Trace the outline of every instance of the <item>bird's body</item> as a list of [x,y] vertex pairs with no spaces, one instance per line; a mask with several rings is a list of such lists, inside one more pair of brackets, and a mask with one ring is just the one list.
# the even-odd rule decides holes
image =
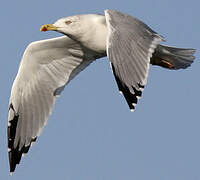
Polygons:
[[25,51],[15,80],[12,87],[9,105],[8,126],[8,146],[10,166],[10,172],[14,172],[16,166],[20,161],[23,154],[28,152],[31,144],[36,141],[48,119],[54,105],[57,96],[61,93],[64,88],[75,76],[92,62],[97,59],[107,55],[110,61],[113,73],[115,77],[119,90],[124,96],[132,112],[133,111],[139,99],[146,84],[150,63],[156,65],[170,69],[183,69],[188,67],[193,62],[195,49],[184,49],[158,45],[164,39],[138,19],[116,11],[106,10],[104,15],[91,14],[74,16],[63,18],[52,24],[45,25],[41,27],[41,31],[53,30],[64,34],[64,36],[47,40],[37,41],[30,44]]

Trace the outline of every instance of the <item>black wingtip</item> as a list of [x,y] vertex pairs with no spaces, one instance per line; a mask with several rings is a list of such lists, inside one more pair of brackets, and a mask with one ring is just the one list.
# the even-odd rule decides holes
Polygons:
[[[14,141],[16,133],[17,123],[18,125],[18,120],[19,116],[15,114],[13,119],[9,121],[8,129],[7,134],[8,132],[8,151],[9,157],[10,169],[10,173],[13,173],[16,167],[17,162],[19,162],[21,158],[20,157],[17,153],[15,148],[14,147]],[[11,104],[9,109],[12,109],[14,111],[13,105]]]
[[[16,133],[17,126],[19,118],[19,117],[20,116],[15,113],[13,114],[15,114],[13,118],[14,119],[9,120],[8,131],[7,130],[8,136],[8,154],[9,158],[10,172],[11,176],[13,174],[16,168],[16,165],[19,164],[21,159],[22,155],[28,153],[30,147],[32,143],[36,141],[37,137],[33,138],[32,139],[29,145],[27,146],[24,145],[20,150],[19,146],[19,142],[16,148],[14,145],[14,144]],[[12,104],[11,104],[9,108],[10,111],[10,109],[13,110],[15,112],[15,111]]]
[[[114,65],[111,63],[112,68],[114,76],[116,80],[119,90],[120,91],[121,91],[124,96],[131,111],[132,112],[134,111],[139,98],[142,96],[142,90],[143,90],[145,86],[140,84],[140,83],[137,84],[140,90],[138,90],[134,87],[133,86],[129,87],[117,76]],[[134,93],[133,94],[130,90],[131,87]]]
[[19,144],[15,149],[14,146],[10,147],[9,148],[9,153],[8,151],[9,156],[10,172],[10,173],[14,174],[13,173],[15,170],[16,169],[16,165],[20,163],[21,159],[21,158],[23,155],[24,154],[28,153],[29,149],[30,149],[31,143],[35,142],[37,138],[38,137],[32,139],[30,144],[27,146],[24,145],[20,150],[19,148]]

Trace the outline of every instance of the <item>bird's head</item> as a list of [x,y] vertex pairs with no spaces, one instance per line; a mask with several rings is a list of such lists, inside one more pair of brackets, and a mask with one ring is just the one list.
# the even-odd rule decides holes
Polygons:
[[88,14],[86,15],[79,15],[62,18],[58,20],[53,24],[46,24],[41,26],[40,31],[56,31],[71,37],[80,38],[85,37],[83,36],[88,35],[88,37],[91,37],[94,33],[99,24],[105,26],[105,17],[101,15]]
[[41,26],[40,31],[55,31],[59,32],[68,36],[72,36],[73,38],[73,36],[78,37],[76,36],[81,34],[80,25],[80,16],[72,16],[68,17],[62,18],[58,20],[53,24],[46,24]]
[[40,32],[41,31],[56,31],[68,36],[69,37],[81,43],[81,44],[89,49],[92,49],[96,51],[105,51],[106,40],[107,30],[105,18],[103,15],[88,14],[86,15],[81,15],[73,16],[62,18],[58,20],[53,24],[48,24],[41,26]]

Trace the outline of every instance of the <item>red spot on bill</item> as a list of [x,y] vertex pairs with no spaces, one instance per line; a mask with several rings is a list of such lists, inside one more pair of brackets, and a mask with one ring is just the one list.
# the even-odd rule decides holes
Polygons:
[[44,25],[41,29],[41,31],[47,31],[47,27],[45,26]]

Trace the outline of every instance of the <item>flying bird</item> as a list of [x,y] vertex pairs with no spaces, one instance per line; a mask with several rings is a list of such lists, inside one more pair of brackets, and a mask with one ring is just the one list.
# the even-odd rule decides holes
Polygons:
[[10,168],[11,173],[15,172],[16,165],[20,163],[21,157],[29,151],[30,146],[34,143],[46,124],[56,100],[67,84],[80,72],[96,59],[107,56],[110,62],[111,68],[120,92],[122,93],[131,111],[134,111],[136,105],[147,82],[147,78],[150,64],[160,66],[171,70],[184,69],[190,66],[194,59],[195,49],[187,49],[165,46],[160,44],[164,39],[157,33],[141,21],[129,15],[113,10],[105,10],[105,15],[95,14],[79,15],[62,18],[57,21],[53,24],[48,24],[41,26],[41,31],[56,31],[65,35],[60,37],[33,42],[29,44],[24,53],[20,64],[18,72],[13,84],[9,103],[8,124],[8,149]]

